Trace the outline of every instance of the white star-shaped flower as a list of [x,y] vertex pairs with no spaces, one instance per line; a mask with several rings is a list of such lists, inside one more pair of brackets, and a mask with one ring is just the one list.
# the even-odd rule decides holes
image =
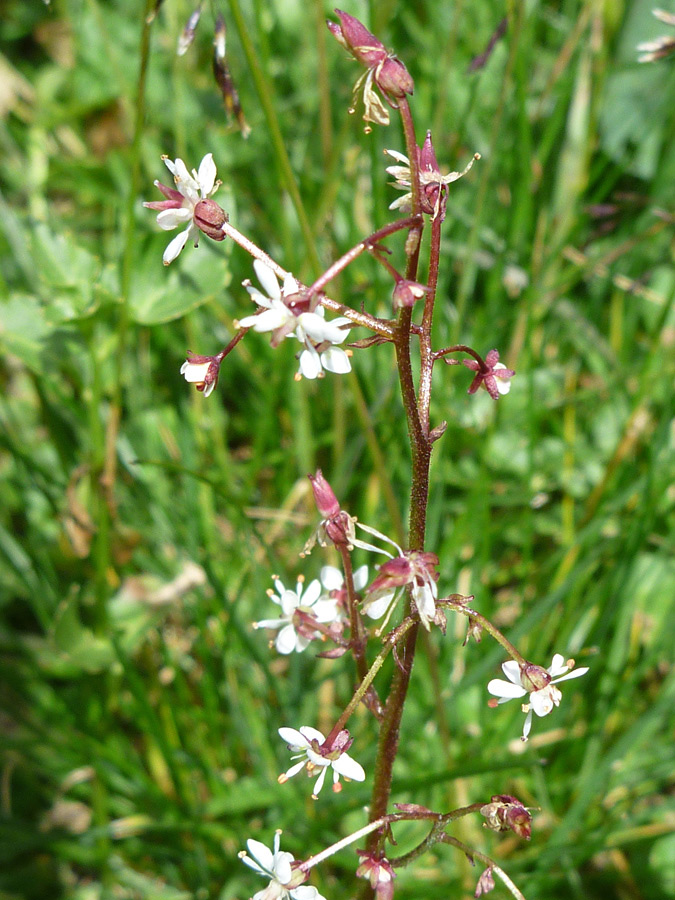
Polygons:
[[194,170],[190,173],[182,159],[178,158],[174,161],[166,157],[162,157],[165,164],[173,176],[176,189],[167,187],[158,181],[153,182],[167,199],[163,201],[143,202],[145,207],[158,210],[157,223],[164,230],[171,230],[187,224],[187,228],[171,241],[166,248],[163,255],[163,261],[166,266],[177,257],[190,239],[198,246],[200,229],[195,220],[195,209],[198,203],[211,197],[221,183],[216,181],[216,168],[211,152],[203,157],[198,170]]
[[283,783],[305,768],[310,776],[318,770],[321,770],[313,788],[312,797],[316,799],[323,786],[328,769],[333,768],[333,790],[338,793],[341,788],[339,781],[340,775],[348,780],[365,781],[365,772],[361,765],[345,752],[352,742],[346,729],[341,732],[331,748],[326,747],[324,735],[314,727],[303,726],[298,730],[286,727],[278,729],[278,733],[294,754],[292,758],[301,760],[292,765],[285,773],[279,776],[279,782]]
[[280,851],[280,831],[276,831],[272,851],[262,843],[252,839],[247,840],[248,855],[244,850],[238,855],[242,861],[259,875],[270,879],[268,887],[254,894],[252,900],[321,900],[325,900],[316,888],[302,883],[304,876],[297,867],[293,868],[294,858],[290,852]]
[[502,664],[502,669],[508,680],[492,679],[486,689],[498,699],[498,705],[512,699],[522,697],[529,693],[529,702],[521,706],[526,715],[523,731],[522,740],[526,741],[531,729],[533,712],[540,717],[548,715],[555,707],[560,705],[562,694],[556,685],[561,682],[582,676],[588,671],[588,666],[570,671],[574,663],[570,660],[566,664],[561,654],[554,654],[551,665],[546,669],[532,665],[522,666],[513,659]]
[[330,321],[325,321],[325,310],[319,305],[312,312],[303,308],[302,289],[294,277],[288,272],[281,287],[273,270],[261,260],[254,260],[254,268],[266,295],[249,283],[244,283],[249,295],[263,311],[239,320],[238,325],[261,333],[272,332],[272,346],[278,346],[282,339],[293,336],[305,346],[299,357],[299,376],[314,379],[323,375],[324,370],[343,375],[351,370],[349,356],[342,348],[335,346],[344,342],[350,330],[341,326],[349,324],[347,317],[339,317]]
[[280,629],[275,642],[276,649],[280,653],[286,655],[294,651],[301,652],[308,646],[312,639],[320,637],[321,633],[312,627],[312,623],[328,624],[337,620],[339,616],[337,600],[329,596],[334,580],[332,573],[326,573],[333,567],[323,567],[321,574],[321,580],[315,579],[306,587],[302,575],[297,580],[295,591],[287,589],[278,577],[273,579],[277,594],[271,588],[267,592],[271,600],[281,608],[282,615],[278,618],[262,620],[254,623],[253,628],[265,628]]

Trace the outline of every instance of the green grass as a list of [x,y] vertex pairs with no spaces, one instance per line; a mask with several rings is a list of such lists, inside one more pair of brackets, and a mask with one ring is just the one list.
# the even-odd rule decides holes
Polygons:
[[[390,216],[383,147],[404,150],[397,123],[364,137],[359,118],[346,115],[357,68],[324,30],[331,8],[283,0],[225,5],[230,63],[253,134],[246,143],[226,117],[211,75],[211,11],[205,9],[197,40],[185,58],[173,52],[191,4],[166,0],[150,32],[144,119],[137,127],[143,12],[137,2],[9,2],[1,24],[4,93],[0,119],[0,604],[2,611],[2,771],[0,789],[0,898],[245,898],[264,885],[236,859],[248,836],[270,843],[275,828],[284,828],[284,848],[303,858],[364,824],[371,780],[311,803],[305,783],[276,784],[288,756],[275,731],[282,724],[328,726],[352,694],[350,660],[280,659],[250,622],[270,614],[270,575],[313,577],[330,556],[297,557],[316,520],[305,474],[320,464],[352,514],[393,534],[391,495],[405,519],[409,477],[407,437],[389,346],[355,352],[353,377],[297,384],[291,350],[250,334],[225,362],[215,394],[206,401],[178,375],[185,353],[219,351],[250,304],[240,281],[253,275],[249,258],[228,242],[188,247],[168,271],[160,263],[166,241],[140,200],[158,199],[152,181],[166,178],[161,153],[195,164],[212,151],[224,184],[217,196],[233,223],[305,282]],[[468,592],[528,657],[545,665],[558,650],[591,669],[522,748],[518,704],[488,710],[485,686],[504,656],[489,640],[463,648],[464,623],[450,620],[446,637],[435,631],[419,652],[404,720],[393,798],[444,810],[507,792],[538,808],[531,843],[484,831],[476,819],[461,821],[455,836],[496,858],[528,898],[675,898],[673,565],[675,74],[672,62],[638,66],[634,44],[666,31],[645,3],[513,2],[509,30],[482,71],[466,72],[498,24],[497,3],[388,2],[352,7],[407,62],[416,82],[413,107],[419,132],[431,125],[440,162],[461,169],[476,150],[484,157],[451,191],[445,227],[436,346],[462,339],[483,353],[495,346],[517,373],[510,395],[499,402],[466,394],[470,374],[456,367],[437,372],[431,420],[449,422],[433,460],[427,546],[441,557],[441,592]],[[396,897],[471,897],[479,872],[448,846],[399,873]],[[362,259],[334,285],[333,297],[387,316],[391,288],[372,260]],[[327,898],[350,895],[356,858],[351,847],[320,867],[314,881]],[[374,725],[364,712],[351,722],[355,755],[368,770],[375,757]],[[161,606],[147,599],[192,564],[204,572]],[[412,848],[425,832],[409,822],[396,831],[399,853]],[[528,283],[510,296],[504,281],[516,270]]]

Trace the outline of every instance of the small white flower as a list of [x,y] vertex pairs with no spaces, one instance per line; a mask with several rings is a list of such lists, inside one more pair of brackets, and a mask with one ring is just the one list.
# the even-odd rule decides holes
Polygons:
[[271,878],[266,888],[254,894],[252,900],[321,900],[325,900],[315,887],[303,884],[298,880],[305,877],[298,868],[293,869],[294,856],[290,853],[279,849],[281,832],[277,831],[275,835],[273,849],[271,850],[259,841],[248,839],[247,846],[250,857],[244,850],[239,853],[240,859],[255,872],[264,877]]
[[[283,338],[294,336],[305,346],[299,357],[299,376],[314,379],[322,376],[324,370],[343,375],[352,369],[347,352],[335,345],[343,343],[350,331],[342,326],[349,324],[347,317],[339,317],[330,321],[325,321],[325,310],[320,305],[313,311],[302,311],[301,287],[291,274],[287,273],[281,288],[273,270],[261,260],[254,260],[254,268],[266,295],[249,283],[244,283],[249,295],[264,311],[242,318],[238,323],[240,327],[249,328],[260,333],[273,332],[272,345],[277,347]],[[295,302],[295,308],[290,307]]]
[[522,710],[527,714],[523,729],[522,741],[526,741],[531,729],[533,711],[539,718],[548,715],[555,706],[559,706],[562,696],[561,691],[555,686],[560,682],[580,677],[588,671],[588,666],[570,671],[573,661],[564,662],[562,654],[555,654],[547,670],[531,665],[523,667],[513,659],[502,664],[502,669],[508,680],[492,679],[486,689],[498,699],[498,705],[512,699],[522,697],[529,693],[529,703],[522,705]]
[[[412,208],[412,178],[409,158],[398,151],[385,149],[385,153],[402,164],[388,167],[385,171],[394,177],[393,188],[407,192],[392,202],[388,208],[393,209],[399,209],[404,213],[409,213]],[[420,185],[423,191],[426,187],[437,186],[440,190],[467,174],[480,155],[476,154],[462,171],[454,171],[444,175],[434,168],[430,168],[422,165],[419,170]],[[429,213],[431,210],[424,209]]]
[[328,769],[333,768],[333,791],[340,792],[339,780],[341,776],[348,780],[365,781],[365,772],[359,763],[339,748],[338,743],[348,747],[351,743],[348,732],[342,730],[332,748],[326,748],[324,734],[310,726],[303,726],[298,730],[286,727],[278,729],[278,733],[294,754],[293,759],[300,759],[278,778],[279,783],[283,783],[305,768],[311,777],[317,770],[321,771],[313,787],[312,798],[316,799],[323,786]]
[[221,361],[219,357],[205,356],[190,353],[187,360],[182,364],[180,372],[188,383],[194,383],[198,390],[203,392],[204,397],[208,397],[212,392],[217,384],[220,366]]
[[315,579],[305,588],[303,576],[298,577],[295,590],[287,589],[279,578],[274,577],[274,583],[277,593],[269,589],[267,593],[271,600],[281,607],[282,616],[272,619],[266,619],[254,623],[253,628],[265,628],[280,629],[275,642],[276,649],[280,653],[286,655],[294,651],[301,652],[308,646],[312,639],[320,637],[321,633],[311,627],[312,620],[322,624],[326,624],[336,621],[339,617],[337,600],[330,597],[327,592],[333,590],[332,584],[334,580],[333,574],[327,571],[333,567],[323,567],[321,574],[321,580]]
[[145,207],[158,210],[157,223],[164,230],[171,230],[187,224],[187,228],[171,241],[164,251],[163,261],[166,266],[177,257],[189,240],[193,241],[196,248],[199,240],[200,230],[195,221],[195,208],[200,201],[210,198],[221,182],[216,182],[216,168],[211,152],[203,157],[198,170],[194,170],[190,173],[182,159],[178,158],[174,161],[163,156],[163,161],[173,176],[176,189],[169,188],[157,181],[153,182],[167,199],[163,201],[144,202]]

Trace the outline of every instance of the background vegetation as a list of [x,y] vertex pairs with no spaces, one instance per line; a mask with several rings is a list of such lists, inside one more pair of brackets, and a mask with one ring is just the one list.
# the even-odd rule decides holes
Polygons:
[[[159,155],[180,156],[191,166],[213,151],[231,221],[304,281],[391,215],[382,148],[404,149],[397,123],[364,136],[359,117],[346,114],[357,69],[322,25],[331,7],[294,0],[224,0],[230,64],[252,132],[246,142],[226,116],[211,73],[212,10],[206,8],[194,46],[180,59],[174,47],[193,4],[167,0],[150,30],[145,109],[138,109],[144,11],[130,0],[7,1],[3,15],[0,87],[0,380],[0,578],[3,748],[0,799],[1,898],[242,898],[264,886],[236,858],[247,836],[267,841],[282,827],[285,848],[304,857],[363,823],[370,781],[312,803],[304,783],[275,784],[288,759],[277,726],[327,725],[352,688],[349,662],[277,657],[250,622],[272,613],[265,594],[273,571],[292,583],[301,570],[311,579],[330,557],[317,551],[304,562],[296,556],[316,521],[305,475],[320,463],[350,511],[392,534],[408,500],[407,440],[388,346],[355,352],[353,377],[295,384],[292,346],[272,351],[264,337],[249,335],[226,362],[214,395],[206,401],[178,375],[187,350],[216,353],[251,306],[239,283],[253,272],[241,249],[204,240],[165,271],[160,258],[167,239],[140,201],[159,198],[151,181],[168,176]],[[446,228],[437,346],[459,339],[485,352],[495,346],[518,374],[508,399],[466,395],[470,373],[455,368],[437,372],[433,416],[450,424],[435,453],[428,546],[441,556],[441,591],[470,593],[532,660],[546,665],[558,651],[592,668],[522,747],[518,705],[488,710],[485,685],[504,657],[488,640],[462,648],[464,621],[431,636],[417,663],[404,723],[394,799],[445,809],[508,791],[539,809],[531,843],[486,832],[473,819],[458,826],[457,836],[496,857],[530,899],[675,897],[673,566],[675,72],[671,61],[638,66],[634,45],[667,31],[642,0],[507,3],[510,26],[483,67],[471,72],[505,9],[489,1],[360,2],[348,7],[403,57],[415,79],[414,111],[420,135],[431,126],[440,162],[455,170],[479,150],[484,159],[452,189]],[[470,897],[479,873],[448,846],[399,875],[400,897]],[[334,287],[335,296],[387,316],[391,288],[370,260],[360,260]],[[356,857],[350,848],[319,869],[317,883],[327,898],[350,896]],[[354,721],[355,755],[367,768],[374,755],[372,724],[365,714]],[[396,831],[401,853],[421,838],[416,825]]]

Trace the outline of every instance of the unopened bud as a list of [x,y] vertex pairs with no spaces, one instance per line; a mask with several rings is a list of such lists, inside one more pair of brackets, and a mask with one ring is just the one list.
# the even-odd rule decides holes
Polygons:
[[414,83],[412,78],[403,63],[395,57],[388,56],[384,62],[377,69],[375,75],[375,81],[382,91],[391,96],[397,98],[402,98],[407,94],[412,94],[414,90]]
[[422,297],[428,292],[429,288],[416,282],[404,279],[401,279],[396,283],[393,294],[393,305],[394,309],[399,309],[403,307],[412,307],[416,301]]
[[339,515],[340,511],[340,505],[330,485],[323,475],[319,468],[315,475],[308,475],[311,483],[317,508],[321,516],[326,519],[332,519]]
[[327,25],[334,37],[361,63],[368,68],[378,65],[386,59],[387,52],[383,44],[357,19],[344,11],[338,9],[334,10],[340,21],[340,25],[328,20]]
[[521,667],[521,683],[524,689],[530,692],[538,691],[548,686],[551,680],[551,676],[546,670],[541,667],[529,663]]
[[194,211],[194,221],[198,228],[209,237],[217,241],[223,240],[226,236],[222,229],[223,224],[228,221],[228,214],[212,199],[204,199],[197,202]]

